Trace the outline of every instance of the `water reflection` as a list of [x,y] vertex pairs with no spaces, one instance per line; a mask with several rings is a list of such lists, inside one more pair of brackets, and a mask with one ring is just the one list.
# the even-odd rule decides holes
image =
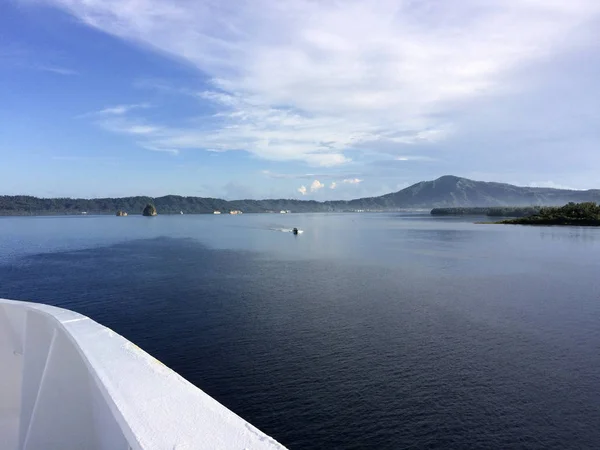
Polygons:
[[600,229],[589,227],[570,227],[566,228],[548,227],[544,227],[540,232],[540,237],[542,240],[563,241],[569,241],[577,244],[592,245],[597,245],[600,241]]

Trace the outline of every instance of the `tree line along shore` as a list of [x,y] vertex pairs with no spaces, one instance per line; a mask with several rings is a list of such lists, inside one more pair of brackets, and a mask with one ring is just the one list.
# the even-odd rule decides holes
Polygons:
[[490,217],[513,217],[511,218],[489,223],[504,224],[529,225],[559,225],[582,226],[600,226],[600,206],[594,202],[575,203],[571,202],[563,206],[553,207],[534,206],[528,207],[502,207],[480,208],[434,208],[431,212],[432,215],[484,215]]

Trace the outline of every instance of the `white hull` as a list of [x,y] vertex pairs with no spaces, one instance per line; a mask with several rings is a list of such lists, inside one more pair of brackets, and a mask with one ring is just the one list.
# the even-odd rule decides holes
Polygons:
[[120,335],[86,317],[71,311],[46,305],[0,299],[0,449],[5,450],[97,450],[178,449],[283,449],[283,447]]

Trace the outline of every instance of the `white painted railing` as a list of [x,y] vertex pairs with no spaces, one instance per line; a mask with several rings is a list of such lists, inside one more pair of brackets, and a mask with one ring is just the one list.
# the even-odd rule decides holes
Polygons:
[[280,445],[155,359],[118,334],[86,317],[71,311],[46,305],[0,299],[0,450],[50,450],[225,449],[284,449]]

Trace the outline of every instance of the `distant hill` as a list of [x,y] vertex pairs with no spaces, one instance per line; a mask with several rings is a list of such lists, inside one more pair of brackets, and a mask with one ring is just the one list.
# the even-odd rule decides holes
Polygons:
[[502,183],[475,181],[454,176],[444,176],[432,181],[423,181],[397,192],[377,197],[362,198],[348,201],[329,201],[323,202],[287,199],[249,200],[226,201],[221,199],[170,195],[156,198],[138,197],[83,199],[60,198],[46,199],[29,196],[0,196],[0,215],[80,214],[84,212],[91,214],[115,214],[118,209],[133,214],[140,214],[148,203],[154,204],[159,214],[177,214],[181,211],[187,214],[221,211],[240,210],[247,213],[272,212],[287,210],[294,212],[318,212],[368,210],[424,209],[440,207],[530,206],[535,205],[556,206],[571,202],[600,202],[600,189],[581,191],[544,188],[520,187]]
[[85,212],[89,214],[116,214],[118,210],[133,214],[141,214],[147,204],[153,204],[159,214],[178,214],[182,211],[186,214],[211,213],[218,211],[225,213],[235,209],[247,213],[279,212],[283,210],[290,210],[294,212],[310,212],[333,211],[332,207],[323,203],[314,201],[286,200],[247,200],[227,201],[222,199],[169,195],[155,198],[141,196],[137,197],[85,199],[55,198],[49,199],[30,196],[0,196],[0,215],[36,215],[81,214]]
[[520,206],[544,205],[548,206],[563,205],[569,202],[575,202],[600,201],[600,189],[582,191],[533,187],[520,187],[503,183],[474,181],[469,179],[447,175],[432,181],[423,181],[397,192],[388,194],[378,197],[358,199],[348,202],[353,207],[357,205],[368,205],[375,204],[382,208],[419,208],[452,207]]

